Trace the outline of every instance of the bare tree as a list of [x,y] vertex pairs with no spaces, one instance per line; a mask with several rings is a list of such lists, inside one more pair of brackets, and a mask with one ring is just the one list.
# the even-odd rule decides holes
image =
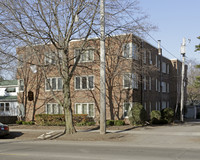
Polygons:
[[199,77],[200,71],[198,63],[194,60],[190,60],[186,63],[188,63],[188,79],[187,94],[187,98],[190,104],[191,102],[192,106],[195,102],[200,100],[200,79]]
[[[55,69],[63,79],[63,90],[61,100],[51,88],[52,97],[64,108],[66,126],[65,124],[65,133],[71,134],[76,132],[73,125],[72,116],[71,98],[70,83],[79,61],[80,57],[88,43],[88,38],[95,36],[99,36],[99,0],[37,0],[33,1],[29,0],[9,0],[11,1],[3,0],[0,3],[1,12],[0,23],[0,36],[1,38],[0,43],[8,47],[3,53],[9,53],[8,50],[12,50],[14,46],[24,47],[26,46],[34,50],[34,55],[35,59],[34,64],[29,64],[38,66],[43,75],[46,80],[51,70]],[[106,15],[107,35],[131,32],[138,34],[152,30],[154,27],[144,22],[147,17],[137,8],[137,1],[125,1],[109,0],[106,1],[107,11]],[[70,46],[70,42],[76,38],[81,39],[80,47],[80,52],[74,56],[73,51],[73,47]],[[44,58],[51,59],[52,56],[57,59],[56,63],[52,63],[51,66],[44,64]],[[51,51],[53,56],[45,55],[41,55],[46,49],[46,45]],[[131,15],[135,15],[139,16],[134,19],[129,16]],[[12,56],[16,56],[14,52],[12,52]],[[137,24],[141,22],[142,26]]]

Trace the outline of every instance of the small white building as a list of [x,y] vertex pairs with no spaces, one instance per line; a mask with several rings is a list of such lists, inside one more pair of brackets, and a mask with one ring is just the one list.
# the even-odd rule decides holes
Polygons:
[[17,95],[19,89],[18,85],[18,81],[16,80],[5,80],[0,82],[0,116],[18,116],[19,114]]

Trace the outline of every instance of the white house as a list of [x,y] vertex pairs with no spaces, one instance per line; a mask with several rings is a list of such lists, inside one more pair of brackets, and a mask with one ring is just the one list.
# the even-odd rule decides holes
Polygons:
[[18,108],[17,94],[19,89],[18,85],[18,81],[16,80],[5,80],[0,82],[0,116],[18,116],[19,114]]

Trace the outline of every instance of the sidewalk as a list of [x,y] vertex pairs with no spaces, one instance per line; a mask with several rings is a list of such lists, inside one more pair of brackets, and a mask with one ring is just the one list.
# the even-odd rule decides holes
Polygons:
[[26,126],[22,126],[25,128],[20,128],[20,126],[16,126],[10,127],[10,131],[14,133],[22,133],[17,137],[12,138],[18,140],[46,140],[67,141],[74,141],[78,142],[81,141],[85,141],[90,142],[88,141],[110,142],[120,142],[120,144],[139,146],[152,147],[169,147],[169,148],[173,147],[180,148],[178,147],[191,148],[200,148],[200,123],[194,122],[186,122],[188,123],[171,125],[159,126],[133,127],[134,126],[112,127],[107,127],[107,135],[101,135],[98,127],[81,127],[77,128],[78,133],[71,135],[62,135],[63,131],[64,131],[64,127],[46,127]]

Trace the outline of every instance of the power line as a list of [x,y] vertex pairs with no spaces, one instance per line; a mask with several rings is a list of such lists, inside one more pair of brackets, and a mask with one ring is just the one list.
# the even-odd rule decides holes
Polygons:
[[[152,36],[144,29],[142,25],[138,24],[140,23],[136,21],[129,12],[126,12],[128,11],[124,9],[124,10],[135,23],[137,23],[137,25],[139,25],[144,32],[154,41],[157,43],[158,43],[158,40],[157,40]],[[161,46],[162,48],[171,55],[177,59],[180,59],[178,58],[168,50],[162,45]],[[122,8],[124,7],[117,1],[117,2],[120,6]]]

